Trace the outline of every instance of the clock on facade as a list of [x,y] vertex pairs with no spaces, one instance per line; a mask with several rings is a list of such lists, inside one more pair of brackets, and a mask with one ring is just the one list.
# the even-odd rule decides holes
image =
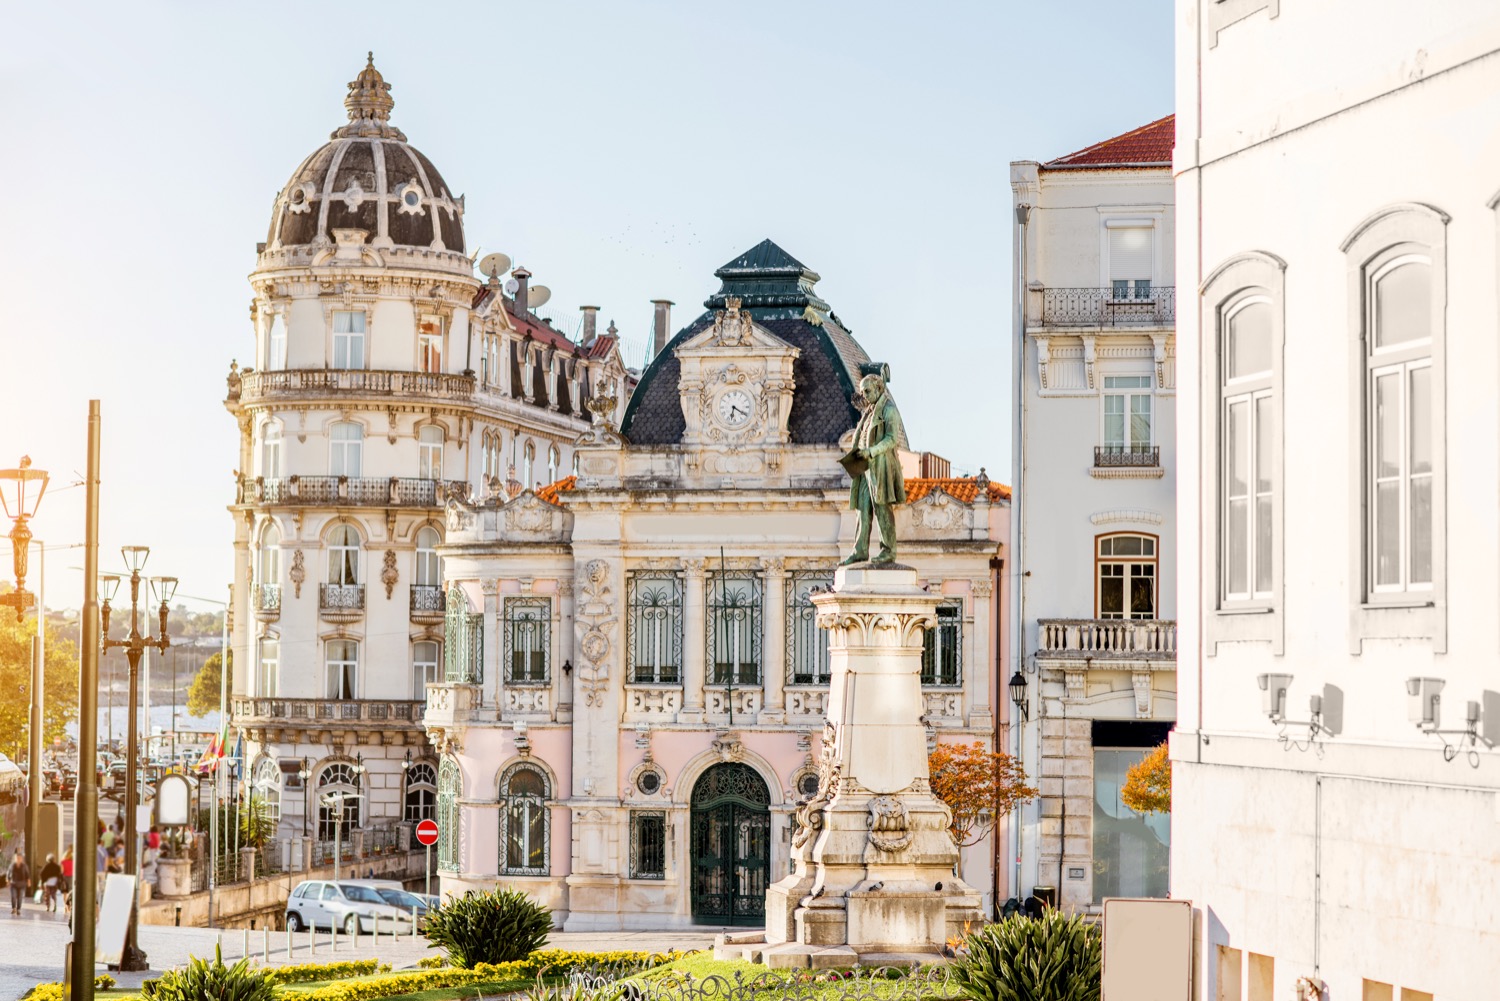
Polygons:
[[753,403],[751,395],[743,390],[736,389],[724,392],[717,400],[716,415],[719,421],[728,427],[737,428],[746,424],[750,419]]

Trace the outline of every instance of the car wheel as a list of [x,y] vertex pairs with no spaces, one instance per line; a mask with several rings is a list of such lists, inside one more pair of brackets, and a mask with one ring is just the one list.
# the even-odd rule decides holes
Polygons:
[[289,911],[286,917],[287,928],[293,932],[299,932],[303,931],[305,927],[300,915],[294,911]]
[[351,914],[346,917],[344,924],[344,929],[345,933],[353,936],[360,934],[360,923],[357,915]]

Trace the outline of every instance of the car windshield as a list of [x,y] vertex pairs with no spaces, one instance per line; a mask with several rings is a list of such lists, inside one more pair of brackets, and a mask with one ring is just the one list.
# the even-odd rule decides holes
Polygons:
[[376,904],[382,904],[386,902],[371,888],[358,885],[340,884],[340,888],[347,899],[352,901]]
[[420,907],[424,906],[421,901],[410,893],[392,888],[380,888],[376,891],[385,901],[393,906],[408,909],[414,906]]

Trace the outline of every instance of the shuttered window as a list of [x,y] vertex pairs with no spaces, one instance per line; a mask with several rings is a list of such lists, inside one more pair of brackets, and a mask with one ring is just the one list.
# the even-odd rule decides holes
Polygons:
[[1153,275],[1154,253],[1152,227],[1142,225],[1120,225],[1110,224],[1108,230],[1108,273],[1115,298],[1149,298]]

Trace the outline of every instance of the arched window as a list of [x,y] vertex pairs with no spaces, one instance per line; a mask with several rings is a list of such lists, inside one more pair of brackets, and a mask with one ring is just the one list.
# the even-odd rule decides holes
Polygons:
[[555,483],[559,480],[560,452],[555,445],[549,447],[548,458],[548,484]]
[[251,788],[252,802],[258,805],[273,824],[279,822],[280,816],[281,786],[281,771],[275,759],[268,757],[262,757],[256,762]]
[[500,842],[500,872],[513,875],[547,875],[549,870],[548,841],[550,818],[546,801],[548,794],[547,780],[543,772],[530,764],[516,764],[506,770],[501,779]]
[[441,539],[437,529],[429,525],[419,529],[416,535],[416,552],[415,585],[423,587],[440,587],[442,582],[442,562],[435,550]]
[[259,475],[267,480],[278,479],[282,477],[282,427],[279,421],[267,421],[261,427],[261,443]]
[[529,441],[525,445],[524,451],[523,486],[528,489],[534,489],[535,485],[534,477],[535,459],[535,444]]
[[571,473],[576,476],[579,472],[579,455],[575,450],[571,462]]
[[437,480],[442,478],[444,434],[442,428],[430,425],[422,428],[419,433],[419,468],[418,475],[420,479]]
[[1117,533],[1097,537],[1096,564],[1096,617],[1103,619],[1155,619],[1157,612],[1157,540],[1155,536]]
[[358,424],[347,422],[333,424],[330,430],[330,475],[348,477],[352,479],[359,478],[362,474],[362,454],[363,428]]
[[328,537],[329,566],[328,583],[332,585],[351,586],[359,584],[359,563],[361,539],[357,529],[348,524],[340,524],[335,526]]
[[1273,457],[1275,434],[1273,379],[1274,316],[1270,298],[1257,294],[1236,301],[1225,310],[1222,325],[1222,405],[1223,533],[1223,596],[1225,601],[1265,600],[1271,597],[1273,573],[1272,555],[1274,478]]
[[439,766],[437,793],[437,821],[439,829],[438,852],[438,868],[443,871],[456,872],[460,870],[459,847],[459,828],[460,816],[458,802],[461,785],[461,773],[455,761],[445,756]]
[[280,573],[281,539],[279,530],[274,521],[268,521],[262,531],[259,544],[257,574],[258,582],[263,588],[267,586],[275,587],[280,582]]
[[404,820],[413,823],[428,819],[434,819],[436,807],[437,787],[436,770],[431,762],[421,761],[413,763],[406,775],[406,787],[404,799]]
[[360,769],[356,765],[346,762],[336,762],[327,766],[319,775],[316,791],[318,807],[318,840],[331,841],[335,839],[335,830],[343,843],[348,843],[353,830],[360,825],[362,799]]

